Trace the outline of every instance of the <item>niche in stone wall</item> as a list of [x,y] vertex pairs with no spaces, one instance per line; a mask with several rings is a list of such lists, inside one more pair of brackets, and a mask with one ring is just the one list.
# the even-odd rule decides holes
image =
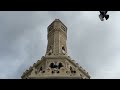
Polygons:
[[65,48],[66,47],[62,46],[62,52],[65,56],[66,51],[65,53]]
[[70,68],[71,73],[76,73],[76,69],[75,71],[71,65]]
[[52,63],[50,65],[51,68],[55,68],[59,69],[64,66],[62,65],[64,64],[60,63],[56,64]]
[[59,70],[62,66],[63,68],[63,64],[61,63],[58,64],[58,68]]
[[63,46],[62,45],[62,50],[66,51],[65,50],[65,47]]
[[54,63],[51,63],[49,67],[52,68],[54,68]]
[[48,50],[48,55],[51,55],[52,53],[52,47],[50,46]]

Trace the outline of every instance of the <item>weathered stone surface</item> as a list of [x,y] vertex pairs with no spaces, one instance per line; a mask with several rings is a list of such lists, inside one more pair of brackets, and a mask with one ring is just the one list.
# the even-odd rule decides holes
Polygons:
[[76,60],[72,60],[67,54],[67,47],[66,43],[67,37],[67,28],[59,19],[55,19],[48,27],[48,43],[46,52],[45,56],[42,57],[40,61],[39,59],[36,63],[34,63],[32,67],[29,68],[29,70],[26,70],[21,77],[23,79],[90,79],[90,75],[80,66],[79,65],[79,64],[74,61]]

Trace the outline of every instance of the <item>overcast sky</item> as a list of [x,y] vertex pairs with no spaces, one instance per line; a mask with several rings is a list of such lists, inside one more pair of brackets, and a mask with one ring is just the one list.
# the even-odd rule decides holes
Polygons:
[[68,34],[67,32],[68,37],[67,42],[68,51],[68,55],[78,63],[85,69],[89,72],[91,78],[96,79],[115,79],[119,78],[120,80],[120,12],[114,11],[110,11],[107,13],[111,16],[110,17],[107,21],[100,21],[99,16],[98,18],[99,12],[97,11],[45,11],[0,11],[0,78],[9,79],[17,79],[21,78],[22,73],[31,66],[39,59],[41,59],[41,57],[45,55],[46,50],[47,46],[47,28],[50,23],[55,19],[59,19],[66,25],[68,29]]

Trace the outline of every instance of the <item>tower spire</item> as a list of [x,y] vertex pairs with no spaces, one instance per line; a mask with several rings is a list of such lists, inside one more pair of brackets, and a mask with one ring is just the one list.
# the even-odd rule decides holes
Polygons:
[[46,53],[46,55],[67,55],[67,47],[66,43],[67,37],[67,28],[59,19],[55,19],[48,27],[48,37],[47,37],[48,39],[48,43]]

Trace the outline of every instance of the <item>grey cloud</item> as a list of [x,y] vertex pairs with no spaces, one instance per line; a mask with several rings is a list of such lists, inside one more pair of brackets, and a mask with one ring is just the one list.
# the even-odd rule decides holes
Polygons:
[[111,12],[113,11],[107,12],[110,14],[110,18],[107,21],[101,22],[98,17],[99,13],[98,11],[72,11],[74,12],[66,11],[57,11],[50,12],[42,11],[38,12],[34,11],[29,12],[23,11],[25,12],[11,12],[13,11],[7,12],[2,12],[1,10],[0,15],[0,72],[0,78],[20,78],[21,74],[45,54],[46,49],[47,45],[47,26],[56,18],[60,19],[68,28],[68,37],[67,41],[68,49],[68,53],[71,57],[73,59],[77,62],[85,69],[89,72],[92,78],[120,78],[119,76],[120,72],[119,69],[120,69],[119,65],[120,61],[119,62],[120,56],[120,39],[119,41],[120,36],[119,35],[120,31],[119,18],[120,12]]

